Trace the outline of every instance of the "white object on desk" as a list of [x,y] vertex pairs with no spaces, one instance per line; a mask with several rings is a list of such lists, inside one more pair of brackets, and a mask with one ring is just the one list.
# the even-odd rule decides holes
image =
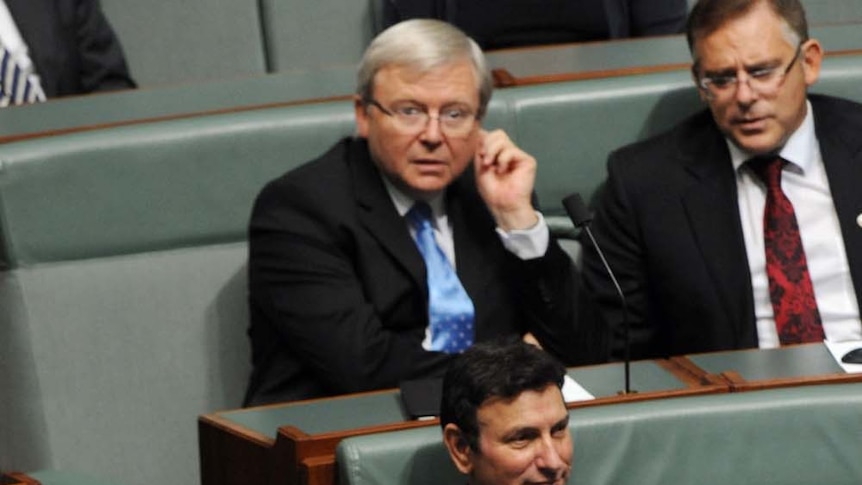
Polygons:
[[584,389],[584,388],[568,375],[565,375],[562,390],[563,397],[566,403],[570,402],[592,400],[596,398]]
[[862,364],[848,364],[841,361],[841,358],[849,351],[862,347],[862,341],[829,342],[828,340],[824,342],[838,364],[848,373],[862,373]]

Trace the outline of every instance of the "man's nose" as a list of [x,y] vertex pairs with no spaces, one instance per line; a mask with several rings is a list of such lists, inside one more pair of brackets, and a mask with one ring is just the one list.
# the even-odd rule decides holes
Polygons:
[[750,82],[750,78],[747,74],[742,77],[737,77],[735,97],[738,103],[744,105],[749,105],[757,99],[759,95],[751,86]]
[[433,116],[429,115],[428,120],[419,135],[419,139],[424,146],[429,150],[434,150],[442,144],[443,140],[443,134],[439,120],[439,116]]
[[439,115],[432,115],[430,113],[421,133],[423,137],[430,140],[434,140],[442,138],[442,132]]
[[568,466],[562,456],[562,449],[566,446],[561,441],[550,438],[541,440],[537,451],[536,462],[537,467],[544,473],[549,476],[558,477],[561,472]]

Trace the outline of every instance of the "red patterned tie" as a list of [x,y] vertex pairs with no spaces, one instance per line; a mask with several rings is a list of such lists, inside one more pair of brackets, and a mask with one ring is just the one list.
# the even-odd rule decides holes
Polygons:
[[767,195],[763,218],[765,245],[766,265],[769,283],[769,291],[779,338],[781,345],[823,341],[824,336],[821,320],[814,294],[793,205],[781,190],[781,174],[785,161],[777,156],[768,158],[756,158],[748,162],[753,171],[767,186]]

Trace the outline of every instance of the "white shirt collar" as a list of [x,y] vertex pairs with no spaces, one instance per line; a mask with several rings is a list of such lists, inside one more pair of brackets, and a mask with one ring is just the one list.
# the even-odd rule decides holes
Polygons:
[[29,70],[32,62],[28,55],[28,49],[4,0],[0,0],[0,41],[10,53],[15,61],[22,69]]
[[[393,202],[398,213],[402,217],[412,208],[416,201],[412,198],[405,194],[400,190],[380,171],[381,178],[390,197]],[[426,201],[431,208],[435,222],[445,215],[444,204],[444,194],[440,194],[430,200]]]

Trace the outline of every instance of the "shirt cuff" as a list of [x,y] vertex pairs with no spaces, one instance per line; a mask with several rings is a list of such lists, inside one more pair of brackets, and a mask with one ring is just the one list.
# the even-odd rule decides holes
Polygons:
[[497,227],[496,230],[505,248],[523,260],[534,259],[544,256],[548,248],[550,236],[547,224],[542,214],[537,211],[538,222],[530,228],[519,230],[514,230],[507,232]]

